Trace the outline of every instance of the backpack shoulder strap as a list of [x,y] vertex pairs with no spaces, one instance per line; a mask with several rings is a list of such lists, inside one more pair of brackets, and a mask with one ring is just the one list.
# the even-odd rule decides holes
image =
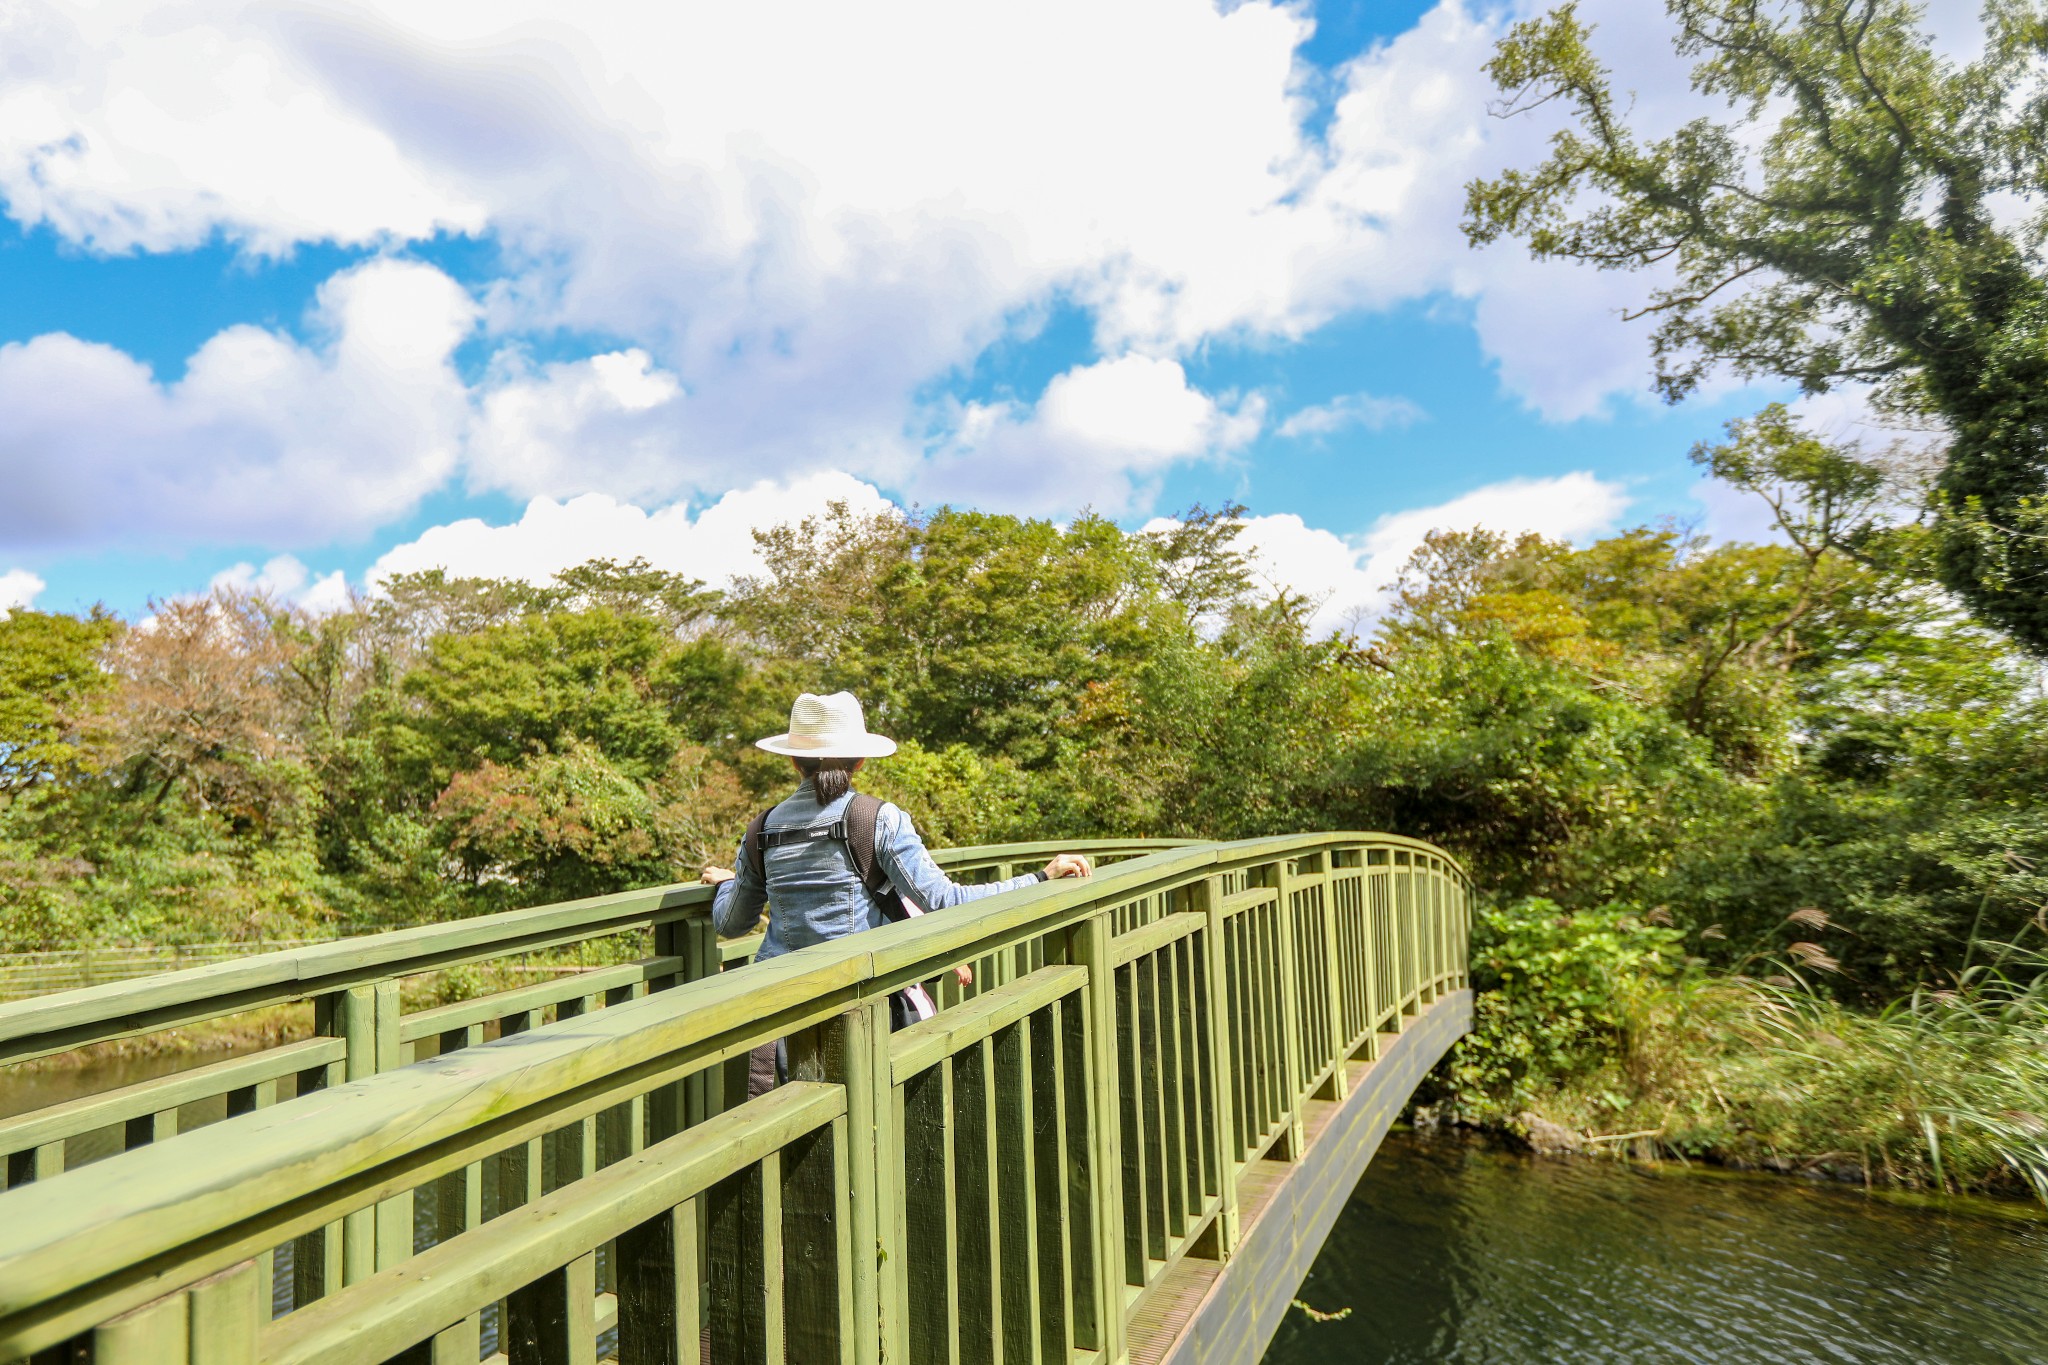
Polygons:
[[756,878],[765,881],[765,858],[762,839],[765,829],[765,822],[775,807],[770,807],[754,817],[747,826],[743,836],[742,851],[746,863]]
[[878,814],[883,802],[870,794],[854,793],[844,815],[847,841],[857,875],[869,890],[879,893],[888,882],[887,874],[881,870],[875,851],[875,839]]

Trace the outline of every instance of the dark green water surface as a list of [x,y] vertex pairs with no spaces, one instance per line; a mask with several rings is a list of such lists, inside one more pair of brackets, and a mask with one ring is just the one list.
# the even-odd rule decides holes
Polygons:
[[1635,1167],[1603,1161],[1541,1161],[1460,1139],[1391,1135],[1344,1210],[1299,1296],[1317,1310],[1353,1309],[1343,1321],[1319,1323],[1291,1310],[1266,1358],[1270,1365],[1431,1362],[1489,1365],[1562,1362],[1852,1363],[1856,1365],[1965,1365],[2048,1362],[2048,1222],[2026,1210],[1964,1200],[1918,1206],[1797,1180]]

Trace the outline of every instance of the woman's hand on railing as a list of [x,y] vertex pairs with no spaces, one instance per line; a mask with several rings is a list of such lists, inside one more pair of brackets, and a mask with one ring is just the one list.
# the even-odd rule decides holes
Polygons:
[[735,875],[734,870],[714,865],[705,865],[701,870],[700,880],[703,884],[712,885],[717,885],[734,879]]
[[1046,864],[1045,871],[1049,880],[1075,876],[1084,877],[1091,875],[1093,866],[1085,855],[1071,853],[1063,853],[1056,856]]
[[964,964],[955,967],[954,971],[957,982],[963,988],[969,987],[973,984],[974,976],[972,967]]

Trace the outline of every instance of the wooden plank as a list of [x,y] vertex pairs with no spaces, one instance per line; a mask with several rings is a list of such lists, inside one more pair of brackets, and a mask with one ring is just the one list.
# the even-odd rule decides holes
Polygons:
[[59,1103],[0,1121],[0,1152],[12,1153],[250,1087],[276,1080],[342,1057],[343,1046],[339,1039],[313,1038]]
[[1069,1307],[1076,1348],[1100,1353],[1104,1334],[1100,1316],[1104,1272],[1095,1214],[1098,1202],[1097,1159],[1091,1107],[1094,1101],[1090,1037],[1087,1031],[1088,995],[1057,1002],[1053,1008],[1059,1034],[1065,1143],[1063,1154],[1067,1193],[1066,1212],[1070,1269]]
[[1185,1236],[1197,1197],[1186,1181],[1187,1150],[1186,1109],[1181,1056],[1186,1021],[1178,979],[1178,944],[1155,955],[1152,959],[1158,1026],[1157,1064],[1159,1071],[1164,1148],[1162,1174],[1166,1196],[1167,1230],[1174,1239]]
[[473,1315],[440,1331],[393,1357],[390,1365],[476,1365],[481,1353],[481,1320]]
[[343,1289],[328,1300],[277,1321],[265,1343],[271,1365],[335,1365],[382,1359],[465,1315],[730,1178],[799,1135],[826,1124],[844,1113],[844,1093],[837,1087],[793,1082],[752,1103],[746,1112],[719,1116],[700,1128],[624,1160],[535,1204],[493,1219],[487,1236],[460,1238],[427,1251],[368,1283]]
[[840,1217],[842,1201],[837,1173],[843,1164],[844,1120],[835,1120],[833,1126],[796,1138],[781,1153],[779,1245],[787,1347],[791,1360],[825,1365],[851,1358],[853,1326],[842,1314],[841,1292],[847,1269],[839,1253],[846,1229]]
[[1219,1196],[1214,1258],[1226,1261],[1235,1249],[1238,1233],[1235,1187],[1236,1168],[1243,1149],[1237,1135],[1236,1067],[1231,1064],[1230,1028],[1232,1020],[1226,940],[1228,928],[1221,912],[1222,891],[1219,877],[1209,877],[1197,886],[1196,901],[1208,923],[1199,960],[1206,1027],[1200,1032],[1200,1063],[1206,1082],[1208,1128],[1214,1165],[1210,1174]]
[[1023,1019],[1050,1002],[1084,988],[1087,973],[1077,966],[1047,966],[895,1033],[890,1045],[892,1079],[900,1085],[910,1076]]
[[47,1180],[63,1172],[67,1150],[64,1140],[60,1138],[25,1150],[12,1151],[7,1154],[6,1175],[7,1188],[11,1188],[41,1180]]
[[93,1331],[91,1357],[94,1365],[186,1365],[190,1358],[189,1304],[187,1296],[179,1291],[110,1320]]
[[178,1123],[177,1109],[171,1108],[129,1119],[123,1126],[123,1148],[129,1152],[176,1135]]
[[903,1198],[906,1263],[904,1282],[908,1359],[918,1365],[948,1365],[957,1358],[958,1288],[954,1190],[952,1068],[948,1063],[911,1076],[900,1088],[901,1134],[904,1155]]
[[965,1365],[994,1365],[1000,1324],[996,1279],[1000,1232],[994,1200],[992,1096],[987,1041],[983,1039],[949,1060],[953,1081],[953,1199],[958,1212],[956,1223],[958,1358]]
[[1030,1054],[1029,1102],[1036,1285],[1037,1328],[1041,1361],[1070,1362],[1074,1344],[1071,1305],[1069,1213],[1067,1167],[1069,1157],[1061,1013],[1064,1002],[1053,1002],[1028,1020]]
[[[909,1348],[898,1280],[905,1257],[905,1230],[901,1215],[906,1158],[897,1092],[891,1081],[891,1017],[887,998],[872,1000],[840,1017],[837,1060],[825,1078],[843,1083],[847,1099],[844,1197],[847,1203],[846,1225],[849,1311],[856,1329],[849,1334],[849,1350],[855,1365],[901,1361]],[[860,1330],[859,1324],[873,1324],[873,1331]]]
[[1227,917],[1275,903],[1279,895],[1278,889],[1270,885],[1255,885],[1238,892],[1225,895],[1222,899],[1222,912]]
[[251,1260],[193,1284],[188,1293],[190,1358],[197,1365],[256,1365],[260,1357],[259,1338],[270,1317],[269,1276]]
[[582,1255],[561,1268],[551,1270],[507,1296],[504,1317],[504,1346],[510,1365],[595,1365],[595,1252]]
[[1181,1145],[1181,1176],[1190,1224],[1202,1215],[1209,1188],[1204,1178],[1205,1163],[1204,1148],[1208,1130],[1207,1107],[1202,1095],[1203,1075],[1198,1058],[1199,1034],[1205,1023],[1204,1002],[1199,994],[1194,964],[1200,947],[1198,940],[1187,940],[1175,946],[1169,958],[1174,986],[1175,1055],[1178,1098],[1176,1107]]
[[1170,914],[1143,926],[1120,935],[1115,940],[1117,965],[1121,966],[1140,957],[1148,956],[1200,929],[1202,925],[1201,917],[1187,914]]
[[614,1261],[618,1301],[618,1365],[701,1365],[700,1267],[698,1257],[698,1200],[690,1199],[618,1235]]
[[409,1042],[569,1001],[679,972],[684,964],[682,958],[656,956],[609,967],[597,968],[436,1007],[405,1016],[400,1027],[400,1039]]
[[1172,1225],[1162,1056],[1164,1034],[1159,1005],[1156,960],[1147,957],[1130,965],[1134,993],[1124,1002],[1135,1011],[1138,1022],[1133,1032],[1137,1077],[1139,1141],[1144,1236],[1140,1244],[1145,1259],[1140,1268],[1139,1285],[1150,1278],[1150,1262],[1163,1262],[1168,1256]]
[[1039,1359],[1038,1302],[1040,1295],[1032,1121],[1029,1109],[1031,1090],[1027,1021],[1019,1021],[997,1032],[989,1042],[996,1155],[993,1184],[994,1218],[1000,1240],[998,1287],[1003,1361],[1033,1363]]
[[1136,964],[1113,970],[1116,986],[1113,1018],[1116,1032],[1116,1064],[1120,1105],[1114,1112],[1119,1139],[1120,1172],[1123,1201],[1123,1243],[1118,1267],[1122,1284],[1142,1285],[1145,1279],[1149,1203],[1145,1168],[1147,1144],[1144,1088],[1139,1059],[1144,1047],[1143,1020],[1137,999]]
[[[710,1250],[708,1314],[712,1358],[721,1365],[765,1365],[768,1360],[767,1313],[769,1292],[764,1231],[764,1166],[772,1165],[772,1159],[765,1159],[714,1185],[706,1197]],[[770,1173],[778,1185],[780,1173]]]
[[[276,952],[0,1005],[0,1063],[199,1021],[373,981],[552,948],[647,926],[664,918],[705,917],[714,889],[692,882],[465,919]],[[1161,857],[1192,846],[1184,840],[1109,840],[1011,845],[996,849],[939,850],[934,855],[941,866],[966,870],[1005,860],[1034,861],[1061,849],[1091,852],[1103,863],[1120,854]],[[1214,856],[1199,848],[1194,857]]]
[[[1123,1358],[1124,1202],[1121,1186],[1120,1099],[1113,950],[1107,920],[1097,914],[1084,920],[1068,938],[1069,960],[1089,971],[1083,1027],[1087,1057],[1084,1075],[1088,1086],[1090,1195],[1089,1222],[1094,1229],[1092,1302],[1089,1311],[1095,1338],[1092,1344],[1106,1362]],[[1083,1333],[1083,1347],[1092,1345]]]

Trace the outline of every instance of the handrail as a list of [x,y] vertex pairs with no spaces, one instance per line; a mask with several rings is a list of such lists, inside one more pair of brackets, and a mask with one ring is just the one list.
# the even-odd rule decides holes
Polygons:
[[[0,1360],[92,1333],[100,1365],[119,1365],[198,1313],[247,1339],[243,1360],[365,1359],[355,1309],[394,1294],[377,1351],[444,1339],[457,1356],[502,1297],[496,1329],[575,1344],[608,1322],[639,1344],[701,1321],[740,1358],[775,1329],[825,1332],[864,1362],[883,1339],[896,1360],[936,1330],[950,1341],[994,1333],[1020,1351],[1055,1341],[1117,1359],[1130,1316],[1170,1266],[1193,1253],[1225,1255],[1234,1238],[1237,1173],[1264,1154],[1301,1153],[1304,1106],[1314,1094],[1342,1097],[1349,1063],[1463,981],[1470,880],[1440,849],[1394,836],[1350,832],[1164,848],[1079,879],[1047,883],[631,999],[584,998],[559,1021],[354,1081],[149,1147],[0,1195]],[[746,1160],[644,1196],[613,1167],[719,1115],[719,1140],[743,1145]],[[974,996],[891,1036],[888,994],[973,960],[993,969]],[[744,1101],[745,1054],[773,1038],[789,1039],[792,1072],[823,1096],[792,1126],[789,1098]],[[275,1324],[257,1292],[269,1257],[316,1242],[326,1251]],[[530,1208],[501,1258],[479,1237],[488,1167],[502,1210]],[[598,1305],[597,1246],[630,1237],[636,1254],[611,1258],[612,1298]],[[704,1274],[752,1287],[741,1301],[697,1293]],[[415,1201],[439,1211],[419,1257]],[[429,1263],[459,1278],[421,1292]],[[785,1259],[784,1237],[824,1237]],[[585,1349],[513,1358],[589,1359]]]
[[[67,1141],[119,1124],[125,1149],[162,1139],[177,1131],[180,1107],[206,1103],[222,1113],[237,1114],[416,1060],[424,1044],[442,1050],[482,1041],[491,1028],[514,1032],[541,1022],[542,1012],[605,987],[612,1002],[711,974],[750,955],[756,938],[718,944],[707,921],[713,889],[697,883],[678,884],[340,939],[0,1004],[0,1067],[74,1049],[312,998],[315,1033],[337,1040],[333,1049],[287,1051],[276,1046],[238,1066],[201,1067],[0,1120],[0,1174],[7,1188],[62,1173],[79,1155],[65,1150]],[[398,982],[407,977],[650,930],[653,953],[630,962],[409,1013],[402,1013]],[[980,846],[937,851],[934,859],[956,877],[1010,876],[1010,869],[1070,848],[1115,861],[1186,841],[1132,839]]]

